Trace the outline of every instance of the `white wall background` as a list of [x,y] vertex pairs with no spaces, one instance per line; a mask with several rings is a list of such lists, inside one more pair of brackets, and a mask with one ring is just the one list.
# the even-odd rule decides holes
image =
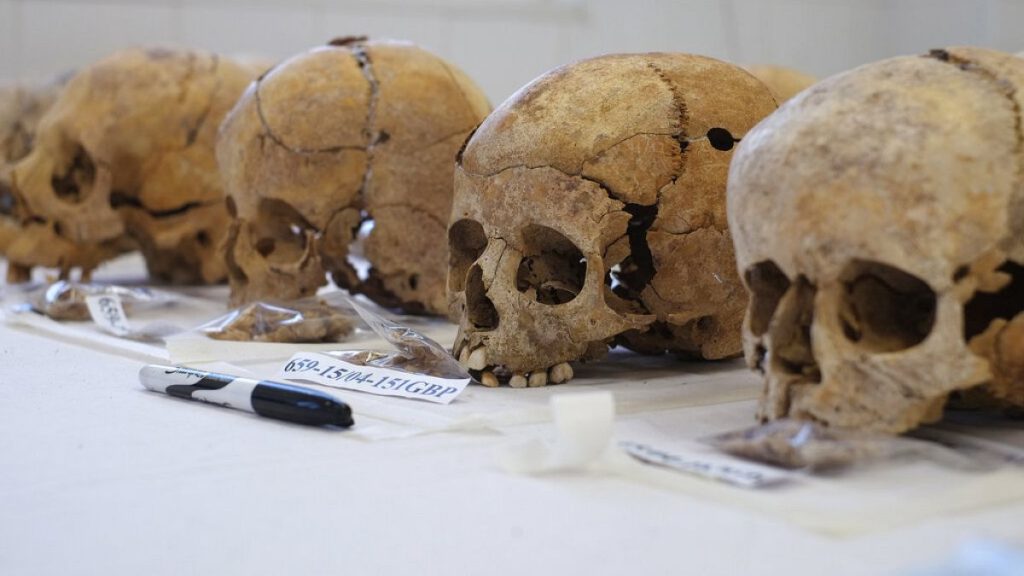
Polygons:
[[495,104],[545,70],[575,59],[609,52],[667,50],[697,52],[741,63],[778,63],[823,77],[872,60],[953,44],[982,45],[1015,52],[1024,49],[1024,0],[375,0],[0,0],[0,80],[21,81],[42,79],[82,65],[119,48],[134,45],[171,45],[282,58],[339,36],[363,34],[416,41],[460,65],[482,85]]

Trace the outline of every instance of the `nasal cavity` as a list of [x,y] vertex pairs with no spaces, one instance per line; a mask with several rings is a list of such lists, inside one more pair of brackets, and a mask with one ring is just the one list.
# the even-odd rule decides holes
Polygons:
[[937,294],[921,279],[905,271],[879,262],[855,260],[848,264],[841,277],[843,288],[839,311],[840,321],[845,337],[863,350],[874,353],[886,353],[902,351],[913,347],[924,341],[932,331],[936,320]]
[[478,265],[474,265],[467,274],[465,290],[466,298],[466,313],[468,321],[476,328],[482,330],[493,330],[499,327],[499,315],[492,301],[487,297],[483,279],[482,269]]

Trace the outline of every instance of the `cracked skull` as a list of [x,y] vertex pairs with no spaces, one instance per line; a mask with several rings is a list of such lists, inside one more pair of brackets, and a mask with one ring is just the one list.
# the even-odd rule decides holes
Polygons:
[[709,58],[680,54],[609,55],[556,69],[520,90],[488,117],[465,146],[457,161],[455,198],[450,225],[449,304],[461,327],[453,352],[488,385],[537,386],[571,379],[571,361],[599,358],[615,343],[648,353],[671,352],[694,358],[721,359],[740,353],[740,323],[747,299],[737,276],[725,211],[725,179],[734,144],[777,105],[765,85],[737,67]]
[[735,237],[738,264],[753,299],[743,327],[747,362],[764,373],[766,386],[760,410],[761,418],[797,417],[834,425],[899,433],[939,417],[946,399],[962,390],[982,391],[1002,404],[1024,406],[1024,160],[1020,119],[1024,62],[1009,55],[982,49],[954,48],[919,57],[902,57],[867,65],[819,83],[786,104],[748,134],[732,162],[728,193],[730,226]]
[[[336,284],[386,305],[414,312],[439,313],[445,311],[445,231],[451,204],[453,160],[460,145],[491,109],[482,93],[463,73],[438,57],[409,43],[368,41],[364,38],[346,38],[284,61],[253,84],[223,124],[217,154],[228,192],[228,208],[235,218],[225,246],[233,304],[269,298],[294,299],[314,293],[330,272]],[[350,256],[358,248],[370,265],[368,270],[357,270]]]
[[141,249],[153,279],[178,283],[215,282],[225,279],[224,265],[216,247],[229,223],[213,151],[218,124],[255,74],[231,61],[204,53],[153,49],[120,51],[84,69],[71,78],[49,111],[41,118],[32,151],[14,167],[13,178],[19,217],[26,232],[7,251],[13,269],[27,270],[36,265],[58,267],[64,277],[71,268],[82,268],[84,276],[102,260],[123,251],[128,243]]

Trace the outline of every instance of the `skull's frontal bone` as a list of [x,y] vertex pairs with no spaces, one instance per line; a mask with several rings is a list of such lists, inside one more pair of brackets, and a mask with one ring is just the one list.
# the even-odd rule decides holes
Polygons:
[[1024,81],[1024,61],[992,51],[960,48],[877,62],[826,80],[791,100],[748,134],[732,163],[729,182],[729,220],[736,242],[738,264],[752,299],[743,329],[747,362],[764,373],[767,385],[761,408],[762,418],[808,417],[835,426],[901,432],[938,417],[950,394],[987,384],[987,391],[1002,401],[1021,405],[1019,370],[1024,351],[1006,348],[1020,339],[1020,316],[1024,309],[1024,207],[1019,87]]
[[678,54],[610,55],[557,69],[526,86],[490,115],[467,143],[457,162],[455,199],[449,230],[450,260],[448,286],[451,314],[459,319],[461,332],[454,351],[486,384],[535,385],[566,380],[573,374],[568,362],[601,357],[610,345],[622,344],[644,352],[672,352],[702,358],[725,358],[740,352],[740,325],[745,299],[735,268],[724,205],[725,176],[733,147],[755,123],[775,108],[775,100],[761,83],[736,67],[708,58]]

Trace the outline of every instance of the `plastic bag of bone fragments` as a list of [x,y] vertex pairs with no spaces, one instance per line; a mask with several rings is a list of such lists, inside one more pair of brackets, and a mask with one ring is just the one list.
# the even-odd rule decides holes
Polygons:
[[450,379],[472,379],[471,375],[461,366],[448,350],[433,340],[411,328],[391,321],[350,300],[349,304],[370,329],[396,349],[395,353],[385,353],[370,351],[351,351],[331,352],[330,355],[354,364],[384,368],[389,368],[409,373],[421,374]]
[[703,439],[704,442],[728,454],[788,469],[804,469],[811,472],[827,472],[886,461],[924,459],[943,466],[960,470],[981,471],[992,469],[995,465],[991,460],[975,458],[942,445],[918,439],[847,429],[831,428],[815,422],[786,419],[779,419],[759,426],[728,432]]
[[67,321],[86,321],[92,319],[89,307],[89,300],[101,298],[116,299],[127,314],[172,305],[179,299],[173,294],[144,287],[130,287],[66,281],[61,280],[47,285],[30,288],[25,295],[25,302],[16,307],[23,311],[29,311],[42,314],[54,320]]
[[352,334],[359,323],[358,318],[346,301],[314,297],[287,302],[279,301],[256,301],[237,308],[199,327],[198,331],[213,339],[224,340],[285,343],[313,343],[342,342]]

